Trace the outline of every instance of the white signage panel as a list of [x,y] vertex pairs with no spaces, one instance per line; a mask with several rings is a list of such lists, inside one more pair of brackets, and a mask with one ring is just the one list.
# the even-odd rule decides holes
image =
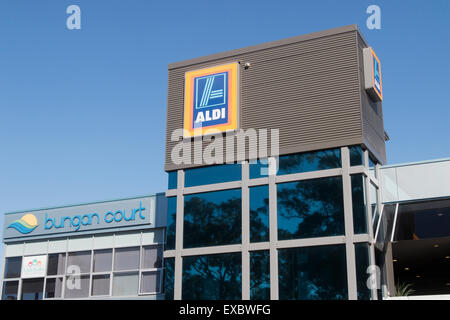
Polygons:
[[44,277],[46,273],[47,265],[47,256],[45,255],[40,255],[38,256],[34,256],[24,257],[22,263],[22,270],[21,277],[24,278],[31,278]]

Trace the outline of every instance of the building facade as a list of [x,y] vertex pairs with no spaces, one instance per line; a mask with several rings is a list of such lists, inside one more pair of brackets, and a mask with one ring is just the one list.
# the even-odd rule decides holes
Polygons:
[[377,262],[386,266],[385,270],[384,281],[387,288],[385,298],[394,299],[405,299],[405,290],[412,299],[450,299],[450,159],[440,159],[411,163],[383,166],[380,171],[381,175],[382,204],[381,215],[376,233],[376,246],[381,254]]
[[400,295],[450,299],[450,159],[386,166],[385,142],[389,139],[383,126],[381,61],[354,24],[352,25],[170,64],[168,70],[168,86],[165,170],[168,174],[168,191],[153,196],[5,214],[5,258],[2,275],[2,299],[116,299],[317,300],[361,300],[394,299]]
[[78,299],[162,299],[163,257],[166,204],[164,193],[152,196],[45,209],[22,212],[6,213],[3,234],[3,241],[5,245],[5,256],[2,275],[2,300]]
[[164,254],[166,267],[165,292],[167,299],[376,299],[381,296],[381,290],[366,287],[367,267],[375,264],[374,226],[378,223],[381,201],[379,175],[380,165],[385,164],[385,133],[383,128],[381,75],[380,62],[362,36],[357,27],[353,25],[185,61],[169,65],[165,171],[169,173],[167,240]]

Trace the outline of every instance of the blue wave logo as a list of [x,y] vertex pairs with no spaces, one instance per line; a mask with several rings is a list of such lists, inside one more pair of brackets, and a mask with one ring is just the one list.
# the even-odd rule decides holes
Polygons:
[[38,226],[37,219],[34,215],[30,214],[26,214],[21,218],[12,222],[8,227],[9,228],[13,228],[19,232],[23,234],[27,234],[32,232]]

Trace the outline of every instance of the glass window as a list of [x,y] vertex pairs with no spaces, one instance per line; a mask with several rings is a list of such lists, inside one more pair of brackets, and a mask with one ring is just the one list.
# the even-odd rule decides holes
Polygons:
[[249,175],[250,179],[263,178],[264,178],[268,177],[269,169],[269,163],[268,159],[261,159],[259,160],[253,160],[249,162]]
[[146,272],[142,272],[141,279],[141,288],[140,286],[141,293],[158,293],[160,292],[161,272],[159,271],[150,271]]
[[165,258],[164,261],[165,266],[164,273],[164,287],[163,285],[164,290],[165,300],[173,300],[174,298],[174,269],[175,259],[173,258]]
[[45,298],[61,298],[62,289],[63,283],[63,278],[47,278],[46,281],[45,294]]
[[363,165],[364,163],[364,154],[362,149],[361,146],[357,145],[358,146],[353,146],[349,147],[350,161],[350,165],[353,166]]
[[182,299],[189,300],[237,300],[241,299],[241,252],[233,253],[199,256],[191,256],[183,258],[182,291]]
[[147,246],[143,247],[143,255],[142,268],[147,269],[157,268],[161,268],[162,266],[163,249],[162,245],[150,245],[152,246]]
[[367,228],[365,192],[364,176],[361,174],[351,175],[352,199],[353,214],[354,234],[360,234],[367,233]]
[[93,275],[92,280],[92,296],[100,296],[109,295],[110,293],[110,275],[108,274],[104,274],[102,275]]
[[2,300],[17,300],[18,290],[19,285],[19,281],[4,281],[3,284],[2,296]]
[[65,291],[65,298],[85,298],[89,296],[90,275],[70,275],[72,276],[67,276],[66,280]]
[[112,269],[112,249],[105,249],[103,250],[95,250],[94,253],[93,268],[93,272],[104,272],[111,271]]
[[268,250],[264,251],[258,251],[250,252],[250,296],[251,300],[270,300],[270,255]]
[[241,243],[241,189],[227,190],[188,195],[184,199],[184,248],[234,244]]
[[249,188],[250,206],[250,242],[260,242],[269,241],[269,188],[267,184],[262,186],[253,187]]
[[[444,239],[450,237],[450,202],[446,199],[444,200],[436,200],[420,201],[409,203],[401,203],[399,206],[394,240],[420,240],[438,238],[442,238]],[[392,208],[389,213],[391,214],[390,220],[392,220]],[[386,212],[387,205],[384,205],[384,211]],[[386,216],[384,212],[382,216]],[[389,224],[387,220],[385,224]]]
[[139,269],[140,251],[140,247],[133,247],[129,248],[121,248],[115,249],[114,271],[129,270],[135,270]]
[[166,238],[166,242],[165,249],[167,250],[171,250],[175,249],[175,243],[176,221],[176,204],[177,202],[176,197],[169,197],[168,200],[167,221]]
[[278,184],[277,191],[278,240],[282,240],[314,237],[335,236],[344,234],[344,215],[343,202],[342,179],[339,175],[338,177],[333,177]]
[[19,278],[21,274],[22,258],[23,257],[7,257],[5,261],[5,265],[4,278]]
[[357,292],[358,300],[371,300],[371,290],[368,288],[367,283],[368,277],[371,276],[367,273],[367,269],[369,266],[369,245],[366,243],[356,243],[355,246],[356,266],[357,288]]
[[62,275],[65,273],[65,269],[66,253],[57,253],[55,254],[49,254],[48,257],[48,262],[47,275]]
[[90,272],[91,260],[91,251],[83,251],[79,252],[72,252],[68,253],[68,263],[67,265],[69,270],[70,265],[71,266],[79,267],[80,273],[88,273]]
[[21,300],[42,300],[43,296],[44,278],[38,278],[34,279],[23,279],[22,282],[22,287]]
[[176,189],[177,187],[177,171],[172,171],[168,173],[168,189]]
[[341,168],[341,156],[340,149],[338,148],[334,149],[319,151],[311,152],[294,154],[282,156],[279,157],[278,175],[290,174],[320,170],[336,168]]
[[136,296],[138,293],[139,275],[138,272],[129,272],[125,273],[115,273],[113,280],[113,296]]
[[328,246],[321,246],[286,249],[280,249],[278,254],[279,284],[279,296],[280,300],[339,300],[348,298],[345,245],[330,245]]
[[226,182],[235,181],[240,181],[242,176],[241,171],[241,165],[237,163],[232,164],[214,165],[205,167],[189,169],[185,170],[185,187],[189,187],[203,185]]

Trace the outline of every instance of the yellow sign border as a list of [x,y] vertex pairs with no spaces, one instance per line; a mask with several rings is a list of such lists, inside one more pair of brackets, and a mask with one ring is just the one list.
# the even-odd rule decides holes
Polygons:
[[375,85],[375,77],[374,68],[373,57],[371,62],[372,68],[373,88],[373,89],[379,97],[382,102],[383,98],[383,91],[382,80],[381,65],[380,61],[375,53],[371,47],[372,58],[373,56],[377,61],[379,66],[380,82],[380,93],[378,90]]

